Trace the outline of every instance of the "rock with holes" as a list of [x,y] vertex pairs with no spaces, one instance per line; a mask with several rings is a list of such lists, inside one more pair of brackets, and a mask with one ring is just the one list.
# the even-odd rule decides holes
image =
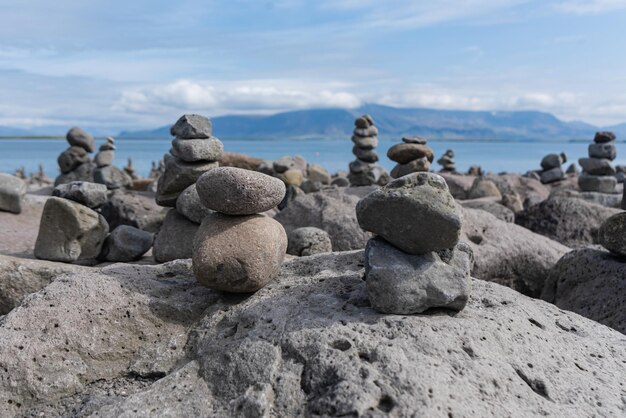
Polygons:
[[372,307],[383,313],[396,314],[411,314],[420,313],[432,308],[445,308],[458,311],[464,308],[469,298],[470,290],[470,272],[473,266],[473,255],[470,247],[464,243],[460,243],[453,249],[440,252],[432,252],[421,255],[411,255],[399,250],[381,238],[376,238],[369,241],[365,251],[365,274],[368,296]]
[[357,205],[356,210],[359,225],[364,229],[380,236],[401,250],[411,254],[421,254],[454,247],[458,241],[461,224],[461,219],[453,199],[443,178],[433,173],[415,173],[397,179],[364,197]]
[[603,222],[598,232],[598,243],[614,254],[622,257],[626,257],[626,212],[620,212],[610,217]]
[[109,231],[108,223],[102,215],[85,206],[67,199],[51,197],[46,201],[43,211],[39,231],[35,245],[34,252],[35,257],[46,260],[70,262],[86,259],[95,259],[100,253],[104,241]]
[[321,229],[313,227],[300,227],[302,228],[297,228],[290,232],[288,236],[288,242],[287,253],[291,255],[300,256],[308,256],[321,253],[332,252],[332,243],[329,234],[325,231]]

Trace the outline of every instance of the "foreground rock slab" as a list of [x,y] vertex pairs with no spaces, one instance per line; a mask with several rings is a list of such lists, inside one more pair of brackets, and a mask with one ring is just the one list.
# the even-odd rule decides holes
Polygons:
[[[29,298],[0,322],[0,416],[28,415],[117,417],[121,415],[182,417],[193,416],[386,416],[466,416],[507,416],[513,411],[520,416],[621,416],[625,413],[623,378],[626,372],[626,337],[614,330],[541,301],[530,299],[496,284],[472,279],[473,294],[464,310],[457,314],[442,311],[410,316],[378,314],[369,306],[363,276],[362,251],[304,257],[285,263],[276,281],[249,297],[219,295],[198,285],[191,275],[188,261],[158,266],[112,266],[96,274],[65,276]],[[103,381],[126,386],[127,392],[99,390]]]

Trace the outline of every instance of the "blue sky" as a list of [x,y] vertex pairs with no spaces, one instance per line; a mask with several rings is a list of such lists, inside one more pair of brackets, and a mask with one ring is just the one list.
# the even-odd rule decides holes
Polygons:
[[80,125],[116,129],[127,129],[160,126],[173,122],[182,112],[198,112],[211,116],[230,113],[265,113],[315,107],[355,107],[366,101],[404,107],[427,107],[449,109],[504,110],[532,109],[549,111],[566,120],[581,120],[601,125],[626,122],[626,0],[431,0],[427,1],[375,0],[178,1],[146,0],[108,1],[22,0],[3,3],[0,18],[0,124],[27,128],[42,125]]

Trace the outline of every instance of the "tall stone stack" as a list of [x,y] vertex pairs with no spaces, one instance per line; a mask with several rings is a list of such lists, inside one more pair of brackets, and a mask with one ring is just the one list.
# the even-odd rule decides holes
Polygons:
[[402,143],[392,146],[387,153],[387,157],[398,164],[391,170],[391,178],[398,178],[416,172],[425,172],[429,171],[432,162],[434,158],[434,154],[432,149],[426,145],[428,140],[418,136],[402,137]]
[[468,244],[459,241],[461,225],[461,216],[445,181],[441,176],[433,173],[420,172],[406,175],[371,193],[359,201],[356,208],[358,222],[362,228],[377,235],[367,243],[365,254],[365,275],[367,291],[372,307],[381,312],[395,314],[411,314],[423,312],[430,308],[445,308],[462,311],[468,301],[470,290],[470,273],[473,266],[473,253]]
[[442,155],[442,157],[438,159],[437,163],[442,166],[441,172],[454,173],[456,172],[456,168],[454,160],[455,155],[453,150],[449,149]]
[[373,118],[369,115],[364,115],[354,120],[355,128],[353,132],[352,141],[354,143],[353,150],[356,159],[349,164],[349,171],[348,179],[353,186],[367,186],[377,184],[385,184],[388,180],[388,176],[385,170],[380,166],[375,163],[380,159],[375,149],[378,145],[378,130],[374,123]]
[[589,145],[588,151],[589,158],[579,158],[579,162],[584,172],[578,177],[578,185],[582,191],[588,191],[606,193],[614,193],[617,184],[617,180],[615,176],[616,172],[611,163],[616,157],[615,134],[611,132],[604,131],[602,132],[597,132],[594,138],[594,143]]
[[96,166],[91,161],[89,154],[95,150],[95,142],[94,138],[80,127],[73,127],[66,133],[66,138],[70,146],[63,152],[59,156],[57,160],[61,173],[55,180],[55,185],[66,183],[78,180],[89,181],[93,181],[93,170]]
[[[212,123],[207,117],[191,114],[182,116],[169,130],[174,137],[170,152],[164,156],[164,169],[158,177],[156,200],[158,205],[171,208],[167,214],[161,228],[154,241],[153,255],[157,262],[165,262],[182,258],[192,258],[193,238],[205,216],[212,212],[202,205],[196,189],[196,181],[203,174],[218,167],[218,163],[223,151],[223,143],[212,135]],[[153,175],[157,175],[162,168],[153,163]]]
[[287,235],[282,225],[273,219],[260,214],[277,206],[284,198],[286,189],[284,182],[274,177],[258,172],[232,167],[220,167],[205,173],[197,181],[196,188],[201,202],[211,213],[205,217],[195,237],[193,249],[193,271],[198,281],[203,285],[216,290],[239,293],[254,292],[269,283],[277,274],[282,264],[287,248]]

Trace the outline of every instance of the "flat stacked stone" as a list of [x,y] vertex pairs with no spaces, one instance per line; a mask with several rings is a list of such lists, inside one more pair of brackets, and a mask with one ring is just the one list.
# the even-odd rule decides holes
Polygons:
[[614,133],[606,131],[597,132],[594,138],[594,143],[589,145],[588,151],[589,157],[578,159],[583,171],[578,180],[578,184],[581,190],[588,191],[606,193],[614,193],[617,182],[615,175],[617,170],[610,164],[616,157],[616,152],[615,141],[616,137]]
[[461,226],[461,215],[443,177],[433,173],[421,172],[406,175],[371,193],[359,201],[356,208],[358,222],[362,228],[377,235],[367,243],[365,254],[365,275],[367,291],[372,307],[383,313],[402,314],[420,313],[432,308],[445,308],[462,311],[468,301],[470,290],[470,273],[473,266],[473,254],[469,245],[459,241]]
[[453,150],[449,149],[442,155],[442,157],[438,159],[437,163],[442,166],[441,172],[452,173],[456,173],[456,168],[454,160],[455,155]]
[[402,143],[392,146],[387,153],[388,158],[397,163],[390,173],[392,178],[398,178],[416,172],[428,172],[432,163],[434,158],[434,154],[432,149],[426,145],[427,139],[417,136],[407,136],[402,138]]
[[542,159],[541,164],[541,171],[536,173],[540,176],[540,180],[543,184],[547,184],[559,181],[565,178],[565,174],[561,166],[567,162],[567,157],[565,153],[557,154],[553,153],[547,155]]
[[192,258],[193,238],[204,218],[212,212],[201,203],[196,188],[196,181],[203,174],[218,167],[218,162],[223,152],[223,143],[217,138],[212,136],[212,122],[202,115],[188,114],[183,116],[171,127],[170,132],[174,137],[170,151],[158,165],[153,161],[150,177],[158,178],[156,194],[156,201],[159,206],[172,207],[166,216],[162,226],[154,240],[153,256],[157,262],[165,262],[183,258]]
[[367,186],[377,184],[382,185],[389,181],[388,175],[384,169],[375,163],[380,159],[375,149],[378,145],[378,130],[374,123],[373,118],[369,115],[364,115],[354,120],[355,128],[353,132],[352,141],[354,144],[352,151],[356,158],[354,161],[349,164],[349,173],[347,178],[352,186]]
[[273,219],[260,214],[277,206],[285,196],[285,184],[279,179],[262,173],[234,167],[220,167],[204,173],[197,181],[196,188],[200,200],[205,207],[213,212],[206,216],[195,236],[192,261],[194,274],[202,285],[217,290],[240,293],[254,292],[269,283],[277,274],[284,258],[288,243],[287,235],[282,225]]
[[93,170],[95,166],[91,161],[89,154],[95,150],[95,142],[94,138],[80,127],[73,127],[66,133],[66,139],[70,146],[60,154],[57,160],[61,173],[55,181],[55,185],[66,183],[77,180],[89,181],[93,181]]

